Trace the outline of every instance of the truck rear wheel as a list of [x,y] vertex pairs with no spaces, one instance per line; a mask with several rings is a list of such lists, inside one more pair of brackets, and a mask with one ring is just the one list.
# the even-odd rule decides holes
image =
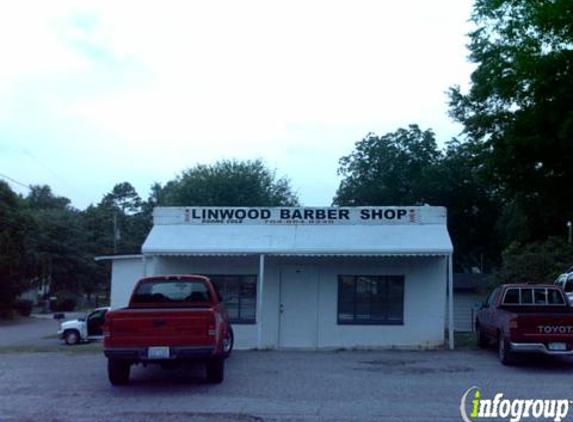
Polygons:
[[513,353],[511,352],[509,343],[504,339],[503,335],[500,334],[498,338],[498,355],[500,362],[504,365],[512,365],[514,360],[513,357]]
[[111,384],[117,386],[121,385],[125,385],[129,382],[130,368],[130,362],[116,359],[108,359],[108,378]]
[[206,366],[206,378],[209,383],[217,384],[222,382],[224,378],[224,365],[225,361],[223,357],[217,356],[207,361]]
[[476,327],[476,334],[478,347],[483,348],[487,347],[489,344],[488,338],[487,337],[483,331],[479,323]]
[[234,334],[232,328],[230,328],[227,332],[226,336],[223,340],[223,347],[224,357],[227,358],[230,356],[234,345]]

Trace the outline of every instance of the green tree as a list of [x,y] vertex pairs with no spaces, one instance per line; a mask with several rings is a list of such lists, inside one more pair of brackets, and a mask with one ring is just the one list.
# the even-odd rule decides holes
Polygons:
[[52,291],[67,289],[77,292],[81,292],[81,286],[86,283],[86,278],[90,276],[86,270],[91,263],[85,252],[86,234],[81,224],[80,212],[70,206],[69,198],[54,195],[49,186],[33,186],[23,202],[25,212],[35,223],[36,229],[30,241],[29,248],[31,256],[28,267],[34,279],[39,279],[41,283],[50,285]]
[[16,297],[28,288],[27,266],[29,258],[28,253],[28,242],[35,229],[34,224],[22,211],[21,199],[11,189],[7,183],[0,181],[0,224],[2,228],[0,232],[0,314],[4,314],[11,305]]
[[448,226],[454,246],[454,263],[457,271],[469,271],[475,267],[488,270],[499,261],[499,247],[496,236],[495,225],[499,212],[496,200],[496,190],[489,185],[486,178],[487,170],[482,164],[486,152],[479,143],[462,143],[454,139],[448,143],[445,151],[439,151],[433,132],[429,130],[422,131],[417,125],[412,125],[407,129],[399,129],[395,132],[379,137],[371,134],[356,144],[354,152],[340,160],[339,174],[344,176],[333,202],[338,205],[355,206],[422,205],[446,206],[448,213]]
[[487,153],[479,143],[462,142],[455,139],[446,144],[446,148],[440,160],[424,174],[424,196],[428,204],[445,206],[448,211],[448,226],[454,248],[454,261],[457,271],[469,272],[476,268],[488,272],[500,262],[501,244],[498,239],[497,222],[500,215],[499,202],[495,185],[490,184],[487,168],[483,163],[487,161]]
[[517,243],[514,243],[504,250],[502,264],[496,273],[494,278],[495,284],[508,283],[528,283],[532,284],[545,283],[553,283],[557,276],[562,273],[571,266],[573,254],[573,245],[566,243],[563,239],[557,238],[550,238],[544,241],[530,243],[525,245]]
[[[110,249],[114,253],[139,253],[141,246],[151,227],[152,221],[148,206],[143,202],[134,187],[129,182],[122,182],[114,186],[111,192],[105,195],[102,200],[98,205],[96,214],[99,215],[100,226],[99,231],[105,230],[107,226],[107,233],[102,236],[106,239],[110,247],[114,245],[113,237],[116,236],[116,250]],[[114,235],[114,218],[115,222],[116,233]]]
[[30,187],[30,191],[26,197],[26,203],[28,207],[38,210],[43,209],[66,209],[70,204],[70,200],[65,197],[56,196],[48,185],[37,185]]
[[168,182],[165,186],[161,187],[156,184],[152,189],[152,196],[151,201],[158,205],[167,206],[288,206],[298,205],[298,198],[290,186],[289,180],[285,177],[277,178],[275,172],[266,167],[262,160],[248,160],[244,161],[230,160],[221,160],[212,165],[198,165],[185,171],[174,180]]
[[141,211],[142,201],[139,195],[133,186],[127,182],[124,182],[117,184],[113,187],[112,191],[105,195],[101,202],[102,205],[109,206],[113,208],[116,208],[126,215],[134,214]]
[[339,205],[407,205],[422,204],[427,201],[424,195],[424,174],[437,163],[440,157],[434,134],[431,130],[422,131],[417,125],[410,125],[408,129],[400,128],[395,132],[379,137],[371,133],[355,144],[355,149],[351,154],[340,159],[338,173],[343,177],[333,202]]
[[491,152],[491,176],[499,185],[504,207],[504,214],[501,225],[503,240],[530,241],[564,233],[566,221],[572,217],[573,197],[569,194],[573,181],[573,114],[573,17],[573,2],[566,0],[476,0],[472,19],[478,28],[470,34],[470,58],[477,66],[471,77],[472,84],[469,92],[463,93],[458,86],[450,90],[451,115],[458,121],[464,124],[465,132],[470,139],[482,142]]

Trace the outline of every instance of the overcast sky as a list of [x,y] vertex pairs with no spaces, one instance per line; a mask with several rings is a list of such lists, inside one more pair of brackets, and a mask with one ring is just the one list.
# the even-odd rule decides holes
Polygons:
[[[304,205],[330,205],[339,182],[336,172],[339,158],[350,153],[355,143],[371,131],[381,135],[412,123],[434,130],[442,143],[459,134],[461,127],[448,118],[446,89],[455,84],[467,86],[472,67],[467,60],[467,37],[472,0],[346,1],[287,1],[75,2],[17,0],[0,4],[0,174],[23,184],[48,184],[80,209],[97,202],[118,182],[129,181],[145,199],[153,182],[164,183],[193,165],[231,158],[246,159],[261,158],[281,176],[288,176]],[[26,194],[26,189],[7,179],[13,189]]]

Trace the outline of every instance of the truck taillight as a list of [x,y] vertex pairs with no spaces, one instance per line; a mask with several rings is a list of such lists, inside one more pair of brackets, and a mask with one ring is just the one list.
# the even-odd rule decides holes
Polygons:
[[518,327],[518,323],[517,319],[511,319],[509,322],[509,328],[512,329],[517,329]]
[[207,330],[207,335],[210,336],[216,336],[216,323],[215,319],[212,319],[209,323]]
[[102,334],[104,338],[109,338],[110,336],[110,324],[106,321],[102,327]]

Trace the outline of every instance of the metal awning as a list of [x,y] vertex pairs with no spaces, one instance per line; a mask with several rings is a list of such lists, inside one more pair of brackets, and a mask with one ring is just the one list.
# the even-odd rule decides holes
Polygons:
[[290,256],[371,256],[385,255],[404,256],[441,256],[451,254],[453,250],[446,224],[428,224],[424,225],[381,225],[377,226],[345,225],[272,226],[234,225],[155,225],[141,248],[144,255],[242,256],[260,254]]

